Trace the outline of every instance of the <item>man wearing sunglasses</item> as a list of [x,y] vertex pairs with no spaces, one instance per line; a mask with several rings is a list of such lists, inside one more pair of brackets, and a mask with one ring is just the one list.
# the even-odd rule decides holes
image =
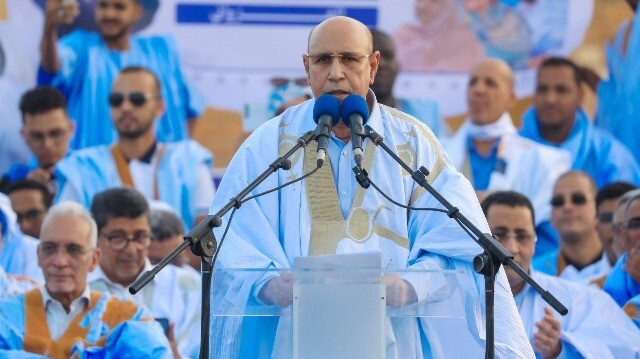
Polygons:
[[28,180],[20,180],[9,185],[6,192],[11,202],[12,207],[16,214],[18,223],[22,232],[36,239],[40,238],[41,225],[48,210],[52,203],[52,196],[47,187],[39,182]]
[[117,141],[113,144],[92,147],[76,151],[58,165],[55,172],[60,184],[59,192],[56,201],[71,200],[84,204],[88,209],[95,194],[106,189],[123,185],[135,188],[143,194],[146,198],[166,202],[181,215],[185,228],[189,228],[198,223],[200,218],[206,215],[215,192],[211,173],[212,157],[211,153],[193,140],[164,143],[156,136],[157,119],[164,113],[165,107],[158,78],[148,69],[140,67],[130,67],[122,70],[114,81],[111,94],[103,100],[109,103],[112,120],[117,132]]
[[165,318],[170,321],[168,335],[175,357],[198,358],[200,339],[200,317],[201,305],[200,276],[193,271],[171,265],[166,267],[136,295],[131,295],[127,289],[143,272],[151,269],[148,253],[152,235],[149,218],[149,206],[146,199],[135,189],[121,187],[108,190],[96,195],[91,206],[91,213],[97,224],[98,230],[98,241],[97,246],[102,252],[100,263],[89,276],[88,281],[91,289],[124,297],[147,307],[155,318]]
[[640,354],[640,332],[624,313],[608,295],[597,289],[538,272],[531,268],[531,262],[535,250],[534,213],[532,203],[520,193],[508,191],[491,193],[481,204],[493,235],[498,236],[498,240],[514,257],[514,261],[533,277],[541,286],[559,299],[570,311],[565,317],[553,311],[537,292],[509,267],[505,268],[510,287],[528,336],[538,357],[545,358],[633,358]]
[[60,25],[73,23],[79,12],[78,1],[47,0],[43,33],[40,46],[41,60],[38,76],[38,84],[53,86],[61,90],[67,98],[69,115],[76,123],[76,133],[71,144],[73,149],[110,144],[114,141],[114,127],[109,118],[109,107],[104,101],[108,96],[112,82],[119,70],[133,65],[146,66],[159,77],[162,88],[162,95],[166,101],[166,110],[159,119],[156,130],[159,140],[169,142],[187,139],[195,118],[201,114],[204,108],[204,100],[197,90],[189,83],[181,68],[176,45],[171,37],[163,36],[142,36],[132,35],[134,25],[140,21],[143,15],[141,0],[96,0],[95,16],[98,32],[90,32],[78,29],[58,40],[57,29]]
[[597,192],[595,181],[586,173],[578,170],[573,170],[562,175],[554,185],[551,203],[552,208],[551,217],[551,223],[558,233],[560,241],[559,249],[534,259],[534,268],[546,274],[560,277],[569,280],[586,284],[595,279],[607,274],[611,267],[598,235],[595,199]]
[[[640,190],[635,190],[627,193],[620,198],[619,205],[620,212],[616,211],[614,229],[620,236],[623,252],[611,271],[604,284],[603,289],[611,295],[618,304],[622,306],[633,297],[640,295]],[[638,303],[637,298],[634,302]]]
[[74,124],[68,117],[66,106],[66,100],[62,93],[53,87],[41,86],[27,91],[22,97],[19,105],[23,124],[20,133],[33,155],[28,164],[13,164],[0,181],[0,189],[6,192],[6,187],[12,182],[27,178],[45,184],[51,193],[55,193],[57,189],[57,180],[53,174],[55,165],[69,153],[71,139],[74,132]]
[[568,150],[572,156],[572,168],[585,171],[595,180],[598,188],[615,181],[625,181],[640,185],[640,167],[631,153],[624,145],[608,133],[594,127],[582,107],[583,94],[583,73],[576,64],[565,58],[548,58],[539,66],[533,107],[523,115],[521,135],[540,143]]

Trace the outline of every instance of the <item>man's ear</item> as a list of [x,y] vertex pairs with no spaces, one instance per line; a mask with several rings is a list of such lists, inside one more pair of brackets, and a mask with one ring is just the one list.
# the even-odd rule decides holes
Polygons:
[[374,51],[370,57],[370,84],[373,84],[378,70],[380,59],[380,52],[378,51]]

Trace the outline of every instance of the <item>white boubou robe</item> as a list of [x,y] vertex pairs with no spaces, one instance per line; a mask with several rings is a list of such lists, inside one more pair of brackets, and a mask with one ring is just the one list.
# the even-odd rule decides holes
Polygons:
[[[625,313],[604,291],[538,272],[532,271],[531,275],[544,289],[550,292],[570,310],[566,316],[562,316],[554,311],[554,317],[559,320],[562,328],[560,337],[563,347],[563,357],[572,358],[591,358],[595,359],[616,358],[638,358],[640,354],[640,332],[629,317]],[[522,291],[515,298],[521,317],[530,340],[533,342],[533,336],[538,330],[535,324],[544,318],[544,308],[549,306],[532,287],[526,284]]]
[[[509,114],[505,113],[500,120],[502,124],[502,131],[498,148],[497,156],[505,165],[499,170],[493,170],[487,191],[494,191],[509,190],[519,192],[531,200],[536,214],[536,225],[549,220],[551,212],[550,202],[553,186],[560,175],[571,169],[571,154],[567,151],[542,145],[518,135]],[[468,119],[453,136],[442,143],[451,159],[452,164],[466,176],[470,176],[471,172],[468,147],[469,127],[472,120]]]
[[[457,284],[461,296],[444,302],[451,312],[464,313],[467,319],[458,322],[419,320],[409,321],[410,327],[393,325],[393,332],[387,332],[387,358],[457,357],[481,357],[484,351],[484,280],[472,270],[471,261],[482,249],[445,213],[426,211],[409,211],[396,207],[373,189],[358,189],[346,220],[342,215],[330,165],[325,163],[322,169],[307,179],[243,204],[235,214],[216,265],[216,277],[212,285],[212,307],[239,306],[261,306],[256,294],[275,273],[253,276],[227,271],[233,268],[292,268],[295,257],[319,255],[379,251],[382,255],[382,267],[389,269],[454,269],[466,272]],[[368,124],[384,138],[384,142],[414,169],[424,165],[431,172],[427,180],[472,222],[486,233],[489,229],[470,184],[452,165],[431,131],[421,122],[392,108],[378,104],[371,91],[368,98],[372,111]],[[298,137],[316,127],[312,116],[314,103],[312,99],[287,111],[258,128],[239,149],[228,167],[210,212],[215,213],[250,183],[276,159],[294,145]],[[220,317],[212,316],[211,338],[212,354],[218,358],[291,358],[291,321],[276,318]],[[364,140],[364,166],[373,181],[392,199],[418,207],[443,207],[420,187],[383,150]],[[500,270],[496,280],[495,331],[497,357],[508,358],[533,356],[509,289],[504,271]],[[316,146],[314,141],[305,149],[294,153],[291,170],[274,173],[251,193],[257,194],[299,177],[315,168]],[[427,279],[418,275],[403,277],[415,288],[419,301],[431,301],[436,289]],[[215,230],[219,241],[229,218],[227,213],[221,227]]]

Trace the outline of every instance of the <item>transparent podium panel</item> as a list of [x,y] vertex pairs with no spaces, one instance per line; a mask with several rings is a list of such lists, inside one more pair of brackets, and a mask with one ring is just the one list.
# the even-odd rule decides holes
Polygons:
[[484,344],[470,334],[482,328],[468,329],[467,314],[475,315],[478,303],[471,300],[459,284],[470,281],[468,273],[454,270],[437,271],[352,269],[329,269],[297,270],[287,269],[217,268],[213,276],[212,286],[210,338],[212,358],[294,358],[299,359],[331,358],[359,359],[450,357],[461,350],[450,344],[476,345],[480,348]]

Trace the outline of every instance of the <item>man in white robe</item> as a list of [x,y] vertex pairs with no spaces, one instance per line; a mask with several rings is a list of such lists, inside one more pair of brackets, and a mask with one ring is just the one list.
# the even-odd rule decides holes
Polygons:
[[158,138],[155,129],[158,119],[163,114],[166,105],[162,98],[158,77],[149,70],[142,67],[129,67],[122,70],[114,81],[109,99],[110,113],[118,135],[117,141],[111,145],[104,145],[87,148],[74,152],[56,165],[55,176],[58,180],[59,190],[55,201],[73,200],[89,208],[94,195],[109,188],[125,185],[138,189],[147,199],[160,200],[170,205],[182,218],[186,229],[199,222],[198,218],[205,216],[209,205],[214,195],[213,175],[211,171],[212,157],[210,152],[193,140],[164,143]]
[[538,255],[557,249],[558,245],[557,235],[549,223],[551,208],[549,204],[552,186],[560,175],[571,168],[571,156],[569,152],[538,144],[519,135],[508,112],[515,100],[514,82],[512,70],[507,63],[498,59],[488,59],[472,69],[467,91],[467,98],[469,117],[453,137],[442,142],[451,158],[452,162],[471,182],[477,192],[481,193],[502,190],[513,190],[524,194],[533,202],[537,214],[536,230],[539,239],[535,249]]
[[[272,305],[287,307],[292,303],[291,279],[272,272],[249,284],[243,276],[226,270],[240,267],[263,268],[291,268],[295,257],[377,251],[381,253],[383,269],[461,269],[466,273],[458,284],[464,300],[446,302],[452,311],[459,309],[466,313],[466,320],[452,326],[455,334],[441,332],[450,322],[415,321],[412,335],[388,335],[387,358],[403,358],[441,357],[452,354],[480,357],[484,350],[484,280],[471,269],[471,259],[481,252],[480,247],[452,220],[440,212],[407,211],[394,205],[370,188],[366,191],[357,185],[350,170],[354,165],[349,129],[342,121],[332,128],[328,148],[328,160],[318,172],[302,181],[243,204],[235,215],[218,258],[216,273],[227,272],[227,277],[212,283],[213,309],[223,304]],[[484,232],[488,228],[469,182],[456,171],[433,134],[422,122],[392,108],[378,104],[369,86],[373,82],[378,66],[380,54],[372,51],[371,35],[363,24],[345,17],[334,17],[323,22],[312,30],[303,63],[315,98],[328,93],[342,100],[351,93],[365,97],[371,114],[368,123],[401,158],[413,168],[424,166],[430,170],[428,181]],[[209,213],[215,213],[259,175],[276,158],[291,148],[299,136],[316,127],[313,120],[314,98],[300,105],[292,107],[256,130],[237,152],[228,168]],[[212,316],[211,342],[214,357],[269,358],[287,358],[286,320]],[[363,165],[377,185],[393,199],[418,207],[441,207],[433,197],[427,194],[388,155],[365,139]],[[495,317],[496,357],[533,357],[532,352],[507,285],[502,269],[497,275]],[[426,300],[435,290],[423,276],[396,276],[382,278],[387,287],[387,301],[399,306]],[[316,168],[316,144],[312,143],[292,156],[292,169],[272,175],[254,190],[254,194],[271,189]],[[216,235],[220,239],[230,215],[226,215]]]
[[516,192],[495,192],[483,201],[482,206],[493,234],[498,236],[500,243],[514,255],[514,260],[526,271],[546,290],[550,292],[570,310],[566,316],[562,316],[555,312],[530,285],[510,268],[506,269],[508,280],[528,335],[533,344],[537,357],[544,358],[632,358],[640,356],[640,332],[615,302],[605,293],[600,290],[540,273],[531,269],[531,261],[535,247],[534,216],[533,207],[526,197]]
[[150,243],[151,230],[149,220],[149,207],[145,198],[136,190],[129,188],[116,188],[96,194],[90,210],[98,226],[98,246],[103,253],[99,266],[89,274],[88,281],[91,289],[123,297],[148,308],[155,319],[167,319],[169,323],[168,337],[175,355],[180,355],[185,358],[197,358],[199,353],[200,334],[201,293],[199,276],[192,271],[170,265],[161,270],[138,294],[132,296],[128,291],[128,287],[144,272],[151,269],[147,254]]

